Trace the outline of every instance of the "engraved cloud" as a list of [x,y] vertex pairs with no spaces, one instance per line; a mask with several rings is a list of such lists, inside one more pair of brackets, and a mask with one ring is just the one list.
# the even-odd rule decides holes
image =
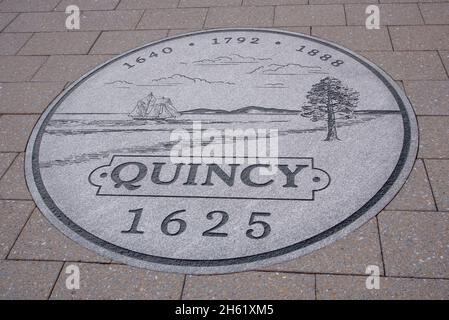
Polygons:
[[181,74],[174,74],[170,76],[157,78],[152,80],[148,83],[143,84],[139,84],[124,80],[118,80],[106,83],[106,85],[111,85],[116,88],[127,89],[134,87],[149,87],[168,86],[195,85],[235,85],[235,83],[226,81],[216,81],[208,80],[203,78],[195,77],[191,77]]
[[248,56],[244,56],[237,54],[231,54],[224,56],[219,56],[214,58],[208,59],[204,59],[191,62],[194,65],[210,66],[211,65],[230,65],[251,64],[255,64],[271,60],[271,58],[257,58]]
[[299,75],[322,74],[328,74],[324,71],[318,66],[304,66],[299,64],[293,63],[289,63],[287,64],[270,64],[266,66],[260,66],[247,73],[249,74],[262,75],[274,75],[293,76]]

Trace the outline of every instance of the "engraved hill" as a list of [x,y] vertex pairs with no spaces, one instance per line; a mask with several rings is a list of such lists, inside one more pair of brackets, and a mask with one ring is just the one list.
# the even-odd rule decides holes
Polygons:
[[[248,106],[232,110],[201,108],[192,109],[190,110],[180,111],[181,114],[217,114],[224,115],[247,114],[257,114],[276,115],[274,114],[295,115],[300,114],[301,110],[287,109],[275,108],[255,106]],[[357,114],[386,114],[397,113],[400,111],[394,110],[355,110],[354,113]]]
[[200,108],[190,110],[182,111],[181,110],[181,114],[239,114],[297,114],[301,111],[298,110],[271,108],[256,106],[249,106],[231,110],[216,109]]

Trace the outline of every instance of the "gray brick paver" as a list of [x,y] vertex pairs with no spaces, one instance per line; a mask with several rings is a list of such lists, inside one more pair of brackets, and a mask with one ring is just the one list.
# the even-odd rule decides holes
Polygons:
[[275,29],[285,30],[286,31],[300,33],[310,35],[311,33],[311,27],[307,27],[303,26],[304,27],[272,27]]
[[[378,5],[380,12],[380,22],[381,26],[394,25],[419,25],[424,23],[420,13],[418,5],[409,3],[407,4],[384,4]],[[348,25],[365,25],[367,15],[365,11],[367,4],[345,4],[345,9]]]
[[360,53],[383,69],[395,80],[447,80],[447,75],[436,51],[402,51],[398,52],[378,51],[361,51]]
[[198,31],[203,30],[200,28],[192,28],[188,29],[173,29],[169,30],[168,34],[168,38],[169,37],[182,34]]
[[89,50],[99,35],[99,32],[52,32],[48,33],[35,33],[18,54],[21,55],[46,55],[69,54],[87,54]]
[[437,212],[416,212],[384,211],[379,216],[379,223],[386,273],[387,276],[421,277],[436,278],[449,278],[449,270],[447,267],[449,263],[449,235],[447,231],[449,230],[449,213]]
[[[112,11],[82,11],[80,17],[80,31],[119,30],[133,30],[143,14],[143,10],[116,10]],[[65,23],[67,15],[63,11],[57,12],[22,13],[4,30],[8,32],[42,32],[67,31]],[[79,32],[75,30],[70,32]]]
[[171,273],[162,273],[121,265],[75,263],[80,269],[80,290],[67,290],[65,284],[67,276],[64,271],[68,264],[66,263],[60,275],[50,298],[53,299],[178,299],[180,295],[184,277],[183,275]]
[[326,299],[336,300],[345,299],[362,299],[373,300],[378,299],[382,300],[389,299],[409,300],[424,299],[442,299],[447,300],[449,297],[449,280],[443,280],[427,279],[380,277],[380,288],[369,290],[365,288],[366,276],[323,275],[317,275],[317,297],[319,300]]
[[0,56],[0,82],[21,82],[30,80],[36,72],[44,63],[47,59],[47,57],[43,56]]
[[404,84],[405,90],[412,104],[417,115],[449,115],[449,81],[405,81]]
[[382,4],[383,3],[420,3],[437,2],[447,2],[447,0],[380,0],[378,1]]
[[313,273],[332,273],[355,274],[365,274],[366,265],[378,265],[382,272],[382,262],[378,231],[376,219],[371,219],[370,221],[344,238],[334,243],[319,250],[297,259],[284,263],[266,267],[265,270]]
[[[0,259],[5,259],[12,247],[35,206],[32,201],[10,201],[0,200]],[[1,160],[1,153],[0,158]]]
[[0,31],[1,31],[7,26],[16,18],[18,14],[16,13],[0,13]]
[[183,299],[187,300],[202,299],[300,299],[314,299],[315,295],[314,288],[314,276],[312,275],[281,273],[275,272],[271,273],[263,272],[244,272],[234,274],[210,276],[187,276],[183,295]]
[[[251,6],[270,5],[303,5],[308,4],[308,0],[243,0],[243,6]],[[180,1],[184,1],[186,0],[182,0]]]
[[0,83],[0,93],[1,97],[0,102],[0,113],[17,114],[42,113],[52,100],[63,90],[65,83],[63,82],[19,82],[15,83]]
[[270,6],[260,6],[258,7],[215,7],[208,10],[207,18],[205,24],[205,28],[237,27],[269,27],[273,26],[274,7]]
[[449,173],[449,160],[433,160],[427,159],[425,162],[436,201],[438,209],[441,210],[449,211],[449,181],[448,177]]
[[0,153],[0,178],[5,174],[7,170],[10,166],[17,155],[16,153]]
[[307,26],[346,25],[344,9],[343,5],[300,5],[296,6],[276,6],[274,24],[276,26]]
[[8,258],[13,259],[43,260],[58,261],[74,261],[97,262],[110,262],[110,259],[101,256],[83,247],[71,240],[51,225],[38,209],[35,209],[20,235],[14,245],[10,253]]
[[39,299],[37,300],[47,299],[57,278],[63,264],[62,262],[21,261],[0,261],[0,274],[2,274],[2,281],[0,281],[0,299]]
[[419,6],[423,17],[426,24],[441,24],[445,25],[449,24],[449,3],[420,3]]
[[118,9],[142,9],[163,8],[176,8],[178,4],[179,0],[121,0],[117,8]]
[[4,0],[0,2],[0,12],[28,12],[45,11],[49,11],[53,10],[60,0]]
[[[231,6],[240,6],[242,2],[242,0],[180,0],[179,3],[178,7],[182,8],[183,7],[212,7]],[[258,2],[265,2],[262,0],[262,1],[258,0]]]
[[420,136],[420,143],[418,156],[424,158],[449,158],[449,144],[447,143],[449,135],[449,116],[418,116],[418,121]]
[[391,51],[392,48],[387,28],[383,28],[379,30],[368,30],[363,26],[353,26],[349,27],[345,26],[336,26],[330,27],[312,26],[312,35],[324,39],[337,43],[353,50],[358,50]]
[[201,28],[206,17],[207,9],[203,8],[181,8],[177,9],[154,9],[146,10],[136,29],[152,29],[195,28]]
[[31,196],[26,185],[24,174],[24,158],[23,154],[19,154],[0,181],[0,199],[26,200],[32,200]]
[[431,188],[422,159],[418,159],[415,163],[414,167],[406,182],[399,192],[386,208],[388,210],[436,210]]
[[25,151],[26,144],[29,136],[34,125],[38,117],[34,115],[3,115],[0,119],[0,151],[5,152],[21,152]]
[[31,37],[33,35],[30,33],[0,33],[0,55],[15,55]]
[[31,13],[27,12],[25,13],[20,13],[14,20],[4,31],[9,32],[41,32],[62,31],[66,31],[65,22],[66,16],[64,12],[33,12]]
[[121,0],[60,0],[59,4],[58,4],[54,10],[57,11],[65,11],[67,6],[70,5],[77,5],[80,9],[81,10],[114,10],[120,1]]
[[395,50],[442,50],[449,49],[449,25],[445,26],[416,26],[388,27],[392,38],[393,45]]
[[439,56],[440,56],[443,63],[445,67],[446,71],[446,72],[449,78],[449,51],[439,51]]
[[112,55],[89,55],[85,56],[81,55],[56,55],[50,57],[34,76],[31,81],[42,81],[46,82],[57,81],[63,82],[76,80],[84,74],[103,62],[113,57]]
[[367,5],[371,4],[375,4],[378,3],[378,0],[308,0],[309,2],[309,4],[353,4],[362,3]]
[[101,34],[90,51],[90,54],[118,54],[141,46],[150,42],[158,40],[163,38],[167,36],[168,30],[140,30],[138,31],[106,31]]

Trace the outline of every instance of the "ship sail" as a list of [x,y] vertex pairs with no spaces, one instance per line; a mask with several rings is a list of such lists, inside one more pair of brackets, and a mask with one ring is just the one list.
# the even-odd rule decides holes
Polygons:
[[159,102],[160,108],[160,112],[159,116],[165,118],[175,118],[179,116],[180,115],[179,113],[173,105],[171,99],[162,97],[160,104]]
[[138,101],[135,107],[128,116],[132,117],[134,119],[144,119],[142,120],[151,119],[162,119],[175,118],[181,115],[180,114],[173,105],[173,104],[170,98],[160,97],[156,97],[151,93],[144,98]]
[[152,93],[151,93],[139,101],[138,101],[135,107],[132,112],[128,115],[134,118],[143,118],[147,117],[149,111],[152,107],[156,99]]

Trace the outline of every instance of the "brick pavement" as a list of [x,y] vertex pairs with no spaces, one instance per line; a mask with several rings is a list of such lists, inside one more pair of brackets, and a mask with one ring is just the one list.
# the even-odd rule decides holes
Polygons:
[[[233,0],[0,0],[0,298],[42,299],[131,298],[151,299],[244,298],[325,299],[380,299],[449,298],[449,95],[449,1],[439,0]],[[188,276],[148,271],[122,265],[99,256],[68,239],[48,223],[35,206],[24,183],[23,162],[25,146],[32,127],[48,104],[66,85],[97,65],[115,55],[154,40],[181,33],[207,28],[236,26],[271,27],[310,34],[339,43],[362,54],[383,68],[403,86],[417,113],[420,131],[420,148],[417,162],[406,184],[394,200],[375,218],[353,233],[331,245],[297,260],[251,272],[211,276]],[[379,2],[381,11],[381,30],[368,31],[364,27],[364,7]],[[81,31],[65,31],[65,6],[76,3],[82,10]],[[81,289],[73,292],[65,289],[65,265],[77,263],[81,271]],[[381,290],[366,290],[364,271],[368,264],[381,266]]]

